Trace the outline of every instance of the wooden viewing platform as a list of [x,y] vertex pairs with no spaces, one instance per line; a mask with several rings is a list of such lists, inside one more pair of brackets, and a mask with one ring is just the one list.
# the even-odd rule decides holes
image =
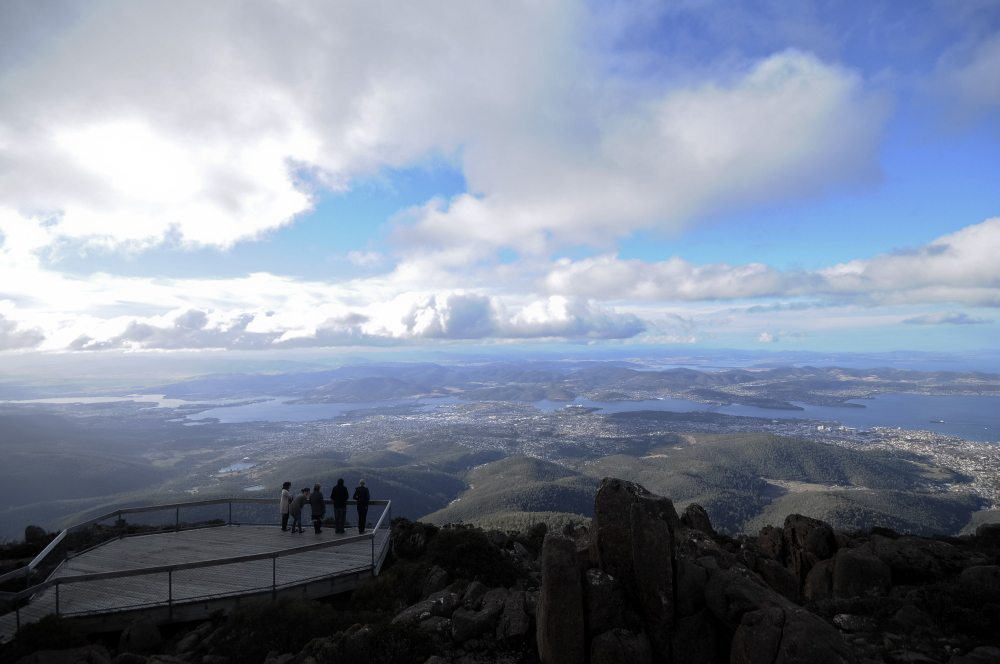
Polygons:
[[[23,576],[29,584],[31,571],[53,557],[64,559],[45,580],[16,593],[0,593],[0,599],[6,599],[12,611],[0,617],[0,644],[10,640],[20,626],[49,614],[75,618],[85,632],[121,630],[140,614],[148,614],[158,623],[204,619],[219,609],[230,610],[243,602],[272,600],[282,597],[322,597],[353,590],[379,573],[389,547],[391,502],[372,500],[368,521],[375,524],[359,536],[356,527],[341,535],[326,527],[317,535],[309,523],[304,534],[283,533],[278,525],[276,500],[233,499],[121,510],[65,530],[29,566],[0,577],[0,582]],[[123,535],[79,553],[53,553],[65,536],[109,519],[122,528],[126,517],[134,524],[148,514],[158,514],[160,526],[171,530]],[[208,526],[186,527],[180,518],[181,512],[228,506],[229,519]],[[233,520],[233,505],[245,513],[248,507],[264,507],[270,515]],[[175,516],[173,525],[162,526],[165,510]],[[348,522],[356,522],[356,511],[349,507]]]

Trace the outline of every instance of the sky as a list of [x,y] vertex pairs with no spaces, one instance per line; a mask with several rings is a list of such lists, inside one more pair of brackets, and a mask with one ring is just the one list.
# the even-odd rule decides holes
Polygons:
[[283,352],[296,349],[595,345],[611,348],[774,349],[858,352],[905,350],[935,352],[1000,349],[1000,0],[744,1],[333,2],[305,0],[132,1],[0,0],[0,357],[211,350]]

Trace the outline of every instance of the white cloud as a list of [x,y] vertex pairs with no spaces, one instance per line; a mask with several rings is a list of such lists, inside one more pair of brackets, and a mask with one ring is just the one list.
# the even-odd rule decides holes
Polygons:
[[385,258],[381,253],[372,251],[352,251],[347,254],[347,258],[350,263],[359,267],[374,267],[383,263]]
[[921,315],[903,320],[903,323],[921,325],[935,325],[939,324],[962,325],[985,324],[992,323],[992,320],[979,317],[971,316],[965,312],[953,311],[939,311]]
[[960,126],[969,126],[982,118],[1000,111],[1000,55],[1000,32],[995,32],[980,40],[971,40],[944,54],[939,61],[935,74],[929,86],[947,110],[952,121]]
[[663,92],[625,110],[596,107],[581,119],[589,129],[583,134],[547,125],[513,134],[490,134],[465,147],[465,170],[470,189],[483,195],[463,194],[447,202],[438,200],[410,212],[413,222],[397,228],[397,240],[442,248],[471,245],[487,249],[506,245],[522,252],[542,254],[557,246],[581,244],[606,245],[611,238],[624,236],[637,229],[656,226],[678,231],[703,214],[756,203],[813,195],[829,187],[878,179],[877,156],[882,123],[887,113],[886,98],[866,93],[859,77],[800,52],[789,51],[769,57],[732,82],[713,82],[694,87]]
[[777,341],[776,337],[770,333],[766,332],[761,332],[757,337],[757,342],[764,343],[772,343]]

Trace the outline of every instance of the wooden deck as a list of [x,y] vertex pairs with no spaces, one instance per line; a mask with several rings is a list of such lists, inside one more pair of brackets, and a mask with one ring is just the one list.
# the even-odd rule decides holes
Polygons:
[[[374,532],[374,537],[359,537],[356,530],[340,535],[327,528],[317,535],[311,528],[302,534],[291,534],[273,526],[235,525],[128,537],[112,541],[65,561],[48,580],[96,574],[106,578],[49,586],[33,597],[28,605],[20,609],[21,625],[51,613],[78,618],[92,630],[121,628],[138,613],[152,613],[158,622],[199,619],[218,609],[231,608],[241,602],[291,595],[316,597],[353,589],[378,572],[385,554],[389,532],[387,526]],[[274,554],[284,552],[278,557],[129,576],[112,576],[126,571],[204,562],[241,556]],[[5,642],[17,630],[15,613],[0,616],[0,642]],[[293,553],[298,547],[342,540],[344,544]]]

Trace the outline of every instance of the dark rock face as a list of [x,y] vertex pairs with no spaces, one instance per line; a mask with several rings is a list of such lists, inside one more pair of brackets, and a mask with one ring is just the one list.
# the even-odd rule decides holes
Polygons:
[[652,656],[649,641],[645,634],[637,634],[621,629],[615,629],[596,636],[591,643],[590,654],[590,664],[652,664]]
[[801,609],[795,609],[790,611],[786,610],[781,642],[775,664],[847,664],[857,662],[856,658],[838,632],[820,617]]
[[728,635],[708,609],[704,608],[692,615],[677,619],[671,642],[673,661],[679,664],[690,662],[709,663],[728,661]]
[[120,637],[118,646],[119,652],[142,654],[151,653],[161,648],[163,644],[163,639],[157,627],[148,616],[142,616],[134,621],[129,627],[124,630]]
[[710,535],[714,535],[715,531],[712,527],[709,517],[705,509],[700,505],[691,503],[684,511],[680,518],[681,522],[685,527],[694,529]]
[[622,627],[622,612],[624,601],[620,588],[614,579],[599,569],[593,568],[586,571],[583,580],[583,585],[585,608],[585,622],[587,633],[591,635],[601,634],[615,627]]
[[803,585],[803,596],[808,600],[820,600],[829,598],[832,594],[834,569],[836,558],[818,562],[810,571],[807,576]]
[[950,573],[956,572],[961,568],[963,560],[962,553],[953,546],[944,542],[905,536],[895,540],[873,535],[876,555],[891,568],[893,585],[911,581],[923,581],[942,577]]
[[809,572],[815,564],[833,556],[837,549],[837,541],[832,527],[822,521],[801,515],[794,514],[786,517],[783,530],[785,557],[785,565],[796,579],[799,586],[803,585]]
[[761,664],[774,662],[777,657],[781,643],[785,614],[782,609],[772,607],[749,612],[743,615],[740,626],[736,630],[733,638],[730,663],[735,664]]
[[486,585],[478,581],[473,581],[466,589],[463,595],[463,607],[472,610],[479,610],[481,607],[482,599],[489,590]]
[[784,567],[775,561],[764,557],[757,557],[754,561],[753,570],[758,573],[765,582],[774,590],[790,601],[799,602],[799,580]]
[[448,574],[445,570],[438,566],[434,566],[430,571],[424,581],[422,595],[426,597],[437,591],[444,589],[447,585]]
[[967,587],[975,589],[981,589],[990,592],[1000,593],[1000,566],[994,565],[986,566],[974,566],[964,569],[959,578],[959,582]]
[[525,609],[526,595],[525,591],[513,591],[506,598],[496,629],[496,636],[498,641],[510,648],[516,648],[522,646],[529,634],[531,624],[531,620]]
[[634,587],[635,577],[633,564],[630,515],[631,505],[640,502],[646,505],[646,512],[652,519],[665,519],[672,531],[681,525],[671,500],[653,494],[640,485],[615,478],[605,478],[599,486],[595,498],[594,516],[591,529],[593,536],[592,560],[607,573],[624,584],[628,592]]
[[948,664],[1000,664],[1000,648],[987,646],[975,648],[964,656],[955,656],[950,659]]
[[673,580],[673,543],[670,529],[667,521],[649,514],[647,502],[638,502],[631,505],[630,514],[633,562],[638,602],[658,661],[665,661],[669,656],[669,633],[674,621]]
[[777,562],[783,562],[785,558],[784,537],[783,531],[773,526],[765,526],[760,532],[757,539],[757,545],[761,552]]
[[868,595],[885,595],[891,587],[892,576],[890,567],[878,557],[862,548],[841,550],[835,559],[832,586],[832,595],[839,600]]
[[705,589],[708,579],[708,574],[705,568],[685,559],[678,559],[677,564],[676,593],[676,614],[682,616],[691,616],[701,611],[705,606]]
[[713,570],[710,575],[705,592],[707,606],[720,621],[734,631],[741,625],[743,614],[765,608],[775,608],[790,609],[795,608],[795,604],[776,593],[748,571],[742,570]]
[[583,595],[578,568],[575,543],[570,539],[548,535],[544,540],[541,557],[541,593],[536,611],[536,636],[540,661],[544,664],[570,664],[584,661],[585,645]]
[[911,632],[920,629],[929,629],[933,627],[933,620],[924,612],[912,605],[905,605],[896,612],[893,619],[904,631]]

